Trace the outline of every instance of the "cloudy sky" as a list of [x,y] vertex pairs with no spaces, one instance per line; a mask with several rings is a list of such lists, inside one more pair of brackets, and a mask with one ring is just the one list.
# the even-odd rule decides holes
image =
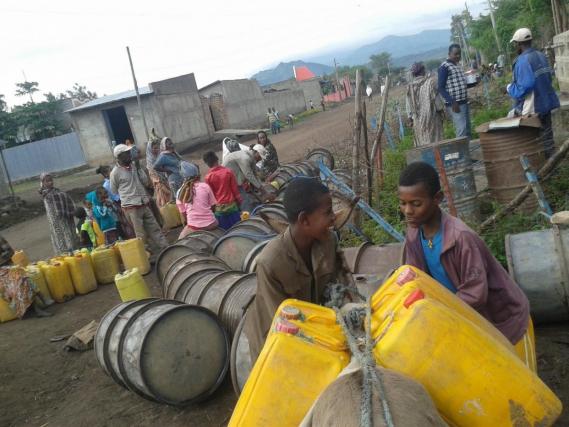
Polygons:
[[[464,8],[464,0],[388,0],[290,0],[286,1],[254,0],[198,0],[184,1],[161,0],[115,1],[103,0],[92,2],[72,0],[1,0],[0,7],[2,41],[0,48],[2,63],[0,74],[0,94],[4,94],[10,106],[27,101],[14,95],[16,82],[24,81],[24,73],[28,81],[38,81],[41,91],[58,93],[70,88],[76,81],[101,95],[132,89],[132,82],[125,46],[130,46],[139,85],[194,71],[199,88],[217,79],[243,78],[283,60],[300,59],[329,49],[367,43],[389,34],[406,35],[426,29],[448,28],[451,15]],[[468,0],[468,5],[475,16],[484,10],[486,1]]]

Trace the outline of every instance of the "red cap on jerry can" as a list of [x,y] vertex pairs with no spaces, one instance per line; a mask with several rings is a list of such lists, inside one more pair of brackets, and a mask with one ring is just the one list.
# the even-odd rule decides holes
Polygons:
[[425,298],[425,295],[422,290],[418,289],[416,289],[405,299],[404,304],[403,302],[404,307],[408,309],[411,305],[420,300]]
[[275,327],[276,331],[290,334],[294,335],[298,333],[299,331],[299,327],[288,321],[283,319],[281,319],[276,323]]

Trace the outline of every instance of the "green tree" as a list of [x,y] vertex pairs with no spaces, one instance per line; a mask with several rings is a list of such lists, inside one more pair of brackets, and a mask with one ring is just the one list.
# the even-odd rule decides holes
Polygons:
[[6,111],[7,107],[7,104],[5,100],[5,95],[1,94],[0,95],[0,111]]
[[35,103],[30,102],[23,105],[14,107],[11,114],[16,122],[19,129],[23,128],[32,141],[57,136],[66,132],[66,130],[60,120],[61,114],[58,100],[54,99],[50,99],[43,102]]
[[20,83],[16,83],[17,88],[18,88],[15,93],[16,96],[23,96],[28,95],[30,98],[30,103],[34,103],[33,99],[32,94],[39,91],[38,82],[25,81],[25,82]]
[[98,97],[96,92],[92,92],[87,90],[86,86],[83,86],[78,83],[75,83],[72,89],[66,91],[67,97],[76,99],[82,102],[84,102],[95,99]]
[[387,52],[382,52],[376,55],[372,55],[370,58],[370,65],[373,70],[378,74],[385,75],[390,73],[391,63],[391,55]]

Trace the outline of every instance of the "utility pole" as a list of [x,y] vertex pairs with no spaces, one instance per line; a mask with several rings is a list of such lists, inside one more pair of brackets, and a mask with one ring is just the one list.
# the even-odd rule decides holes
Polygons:
[[[362,121],[362,115],[361,94],[362,90],[361,83],[361,69],[356,69],[356,82],[355,105],[355,116],[353,134],[352,159],[352,188],[355,194],[358,196],[360,195],[360,145],[362,130],[361,131]],[[358,212],[354,211],[354,222],[356,226],[361,227],[361,219]]]
[[491,21],[494,35],[499,54],[503,54],[503,50],[501,46],[497,32],[495,19],[494,14],[493,7],[491,3],[491,0],[487,0],[489,8]]
[[334,57],[334,64],[336,80],[337,87],[337,91],[340,97],[340,88],[339,77],[338,72],[336,59]]
[[138,87],[136,78],[130,52],[128,45],[126,48],[131,69],[137,100],[138,106],[140,110],[143,124],[147,140],[147,142],[150,138],[149,137],[149,133],[148,128],[145,117],[144,111],[142,107],[141,100]]

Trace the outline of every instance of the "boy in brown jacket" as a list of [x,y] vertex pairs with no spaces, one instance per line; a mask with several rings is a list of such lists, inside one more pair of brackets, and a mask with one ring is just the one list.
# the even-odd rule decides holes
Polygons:
[[459,219],[442,212],[439,205],[443,197],[437,171],[427,163],[416,162],[409,165],[400,175],[398,192],[401,211],[405,217],[408,226],[405,244],[405,263],[423,270],[473,308],[503,333],[516,348],[517,352],[530,368],[535,371],[535,347],[527,297],[492,254],[480,237]]

